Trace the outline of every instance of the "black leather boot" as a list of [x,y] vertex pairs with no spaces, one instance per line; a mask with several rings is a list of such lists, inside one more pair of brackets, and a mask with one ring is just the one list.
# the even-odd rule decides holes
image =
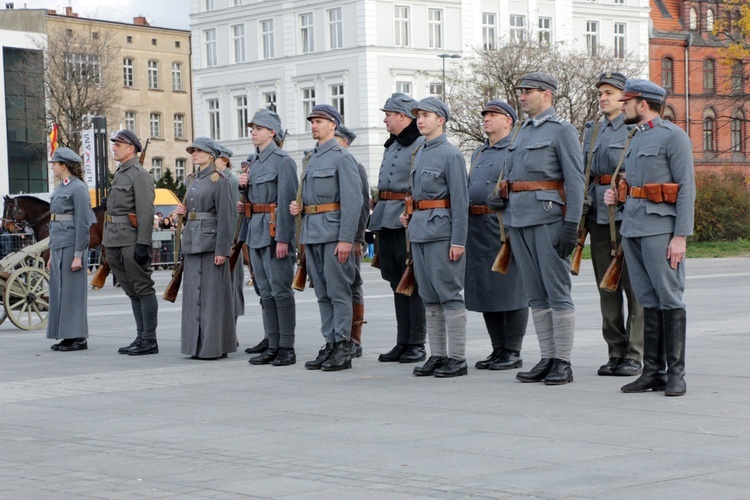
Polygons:
[[545,385],[562,385],[573,382],[573,375],[570,362],[559,359],[554,359],[552,367],[544,380]]
[[274,361],[278,355],[280,350],[278,349],[268,349],[260,355],[250,358],[248,362],[253,365],[263,365],[268,364]]
[[399,362],[400,358],[408,349],[408,345],[404,344],[396,344],[389,352],[385,353],[379,355],[378,361],[383,362]]
[[611,357],[606,364],[602,365],[598,370],[597,374],[600,376],[614,376],[616,371],[618,367],[622,362],[624,358]]
[[128,355],[141,355],[156,354],[159,352],[158,345],[156,340],[140,339],[134,346],[128,350]]
[[523,363],[519,352],[503,348],[495,360],[487,367],[491,370],[506,370],[520,368]]
[[479,361],[475,363],[475,369],[489,369],[490,365],[499,358],[502,351],[501,347],[493,350],[489,356],[484,360]]
[[86,338],[74,338],[72,339],[66,339],[67,342],[61,342],[58,348],[58,350],[62,352],[82,350],[86,350],[88,347]]
[[263,352],[267,350],[269,345],[268,339],[265,338],[258,343],[258,344],[253,347],[249,347],[245,349],[245,353],[252,354],[258,354]]
[[665,391],[665,396],[681,396],[686,394],[686,384],[684,379],[685,371],[685,351],[686,329],[686,313],[685,309],[663,310],[664,318],[664,332],[666,343],[667,371],[667,380]]
[[518,372],[516,375],[516,379],[522,382],[530,383],[533,382],[543,382],[549,373],[550,373],[554,360],[553,358],[542,358],[529,372]]
[[333,344],[328,343],[319,350],[318,355],[315,360],[308,361],[304,364],[306,369],[315,370],[321,369],[322,364],[332,355],[333,351]]
[[118,348],[118,353],[121,354],[129,354],[130,349],[135,347],[138,342],[140,341],[140,337],[137,337],[136,339],[131,342],[128,346],[125,346]]
[[334,344],[333,354],[320,366],[323,371],[338,371],[351,368],[352,366],[351,360],[352,361],[349,343],[349,340],[345,339]]
[[273,366],[287,366],[292,365],[296,363],[296,356],[294,348],[280,348],[279,352],[275,359],[271,362]]
[[435,370],[440,367],[447,363],[449,358],[442,356],[430,356],[426,363],[424,365],[413,368],[413,374],[416,376],[428,376],[433,375]]
[[468,373],[468,366],[465,360],[460,361],[452,358],[448,358],[447,362],[440,367],[435,369],[433,373],[434,377],[443,378],[455,377],[469,374]]
[[426,358],[426,350],[423,344],[418,345],[409,345],[407,350],[400,356],[398,361],[401,363],[412,363],[424,361]]
[[638,379],[620,388],[623,393],[636,393],[645,392],[649,390],[660,391],[665,389],[667,380],[666,369],[666,351],[664,333],[664,319],[662,311],[654,308],[644,308],[644,364],[642,373]]

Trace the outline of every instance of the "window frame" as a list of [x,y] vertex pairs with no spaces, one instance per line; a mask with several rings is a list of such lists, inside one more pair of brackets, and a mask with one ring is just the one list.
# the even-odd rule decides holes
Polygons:
[[134,75],[135,59],[128,57],[123,57],[123,86],[127,88],[134,88],[134,82],[135,80]]
[[307,12],[305,13],[299,14],[298,18],[300,25],[300,53],[305,54],[313,53],[315,51],[314,36],[314,12]]
[[[428,48],[433,49],[440,49],[444,48],[443,31],[444,10],[440,8],[434,8],[430,7],[428,10]],[[438,19],[434,18],[435,15]]]
[[[493,12],[482,12],[482,26],[483,46],[484,50],[495,50],[497,46],[497,14]],[[491,23],[488,21],[491,16]]]
[[149,90],[159,90],[159,61],[151,59],[147,62],[148,86]]
[[[326,16],[328,27],[328,47],[330,50],[334,50],[343,48],[343,11],[342,7],[336,7],[326,10]],[[337,18],[333,20],[332,15],[337,12]]]
[[[405,5],[394,5],[394,47],[411,47],[410,11],[410,7]],[[400,14],[404,14],[403,18]]]

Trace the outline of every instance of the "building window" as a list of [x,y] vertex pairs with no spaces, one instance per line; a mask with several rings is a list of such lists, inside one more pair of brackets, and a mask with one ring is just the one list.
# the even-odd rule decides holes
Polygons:
[[123,83],[125,87],[134,87],[134,63],[133,59],[127,58],[123,58],[123,65],[124,81]]
[[589,56],[596,57],[598,53],[599,43],[599,21],[586,21],[586,39],[587,53]]
[[204,35],[206,55],[206,67],[217,66],[217,57],[216,34],[216,29],[209,29],[203,31]]
[[269,59],[275,57],[274,38],[274,32],[273,19],[260,21],[263,52],[263,59]]
[[208,11],[214,10],[214,0],[205,0],[205,10]]
[[173,91],[183,91],[182,78],[182,63],[174,62],[172,65],[172,87]]
[[510,15],[510,27],[509,34],[511,43],[519,43],[523,41],[525,36],[525,16],[519,15]]
[[617,58],[624,59],[626,55],[626,24],[615,22],[614,25],[614,56]]
[[80,82],[91,80],[97,85],[101,83],[101,75],[100,60],[98,55],[78,53],[66,53],[64,56],[66,75],[67,80],[74,80]]
[[150,113],[150,136],[156,138],[161,138],[161,115],[158,113]]
[[697,28],[697,21],[698,17],[696,8],[695,7],[691,7],[689,13],[689,29],[692,30],[696,30]]
[[239,6],[243,4],[243,0],[234,0],[234,6]]
[[247,138],[248,134],[247,123],[250,121],[248,115],[248,103],[247,96],[237,96],[235,99],[236,121],[237,133],[237,138]]
[[310,53],[314,51],[314,43],[313,20],[313,13],[307,13],[299,16],[300,22],[301,49],[302,53]]
[[152,158],[151,174],[155,182],[157,182],[161,179],[162,175],[162,170],[163,160],[160,158]]
[[394,9],[395,28],[394,32],[395,34],[394,45],[398,47],[408,47],[410,43],[409,7],[396,5]]
[[706,31],[709,32],[713,32],[714,26],[714,11],[710,8],[706,10]]
[[186,171],[186,166],[187,162],[186,159],[176,159],[175,164],[175,176],[177,181],[184,184]]
[[309,132],[311,130],[310,123],[306,118],[311,112],[313,107],[316,103],[315,98],[315,88],[303,88],[302,93],[303,115],[305,119],[305,131]]
[[179,41],[175,41],[175,48],[179,48],[178,49],[181,47],[181,42]]
[[267,92],[262,94],[262,100],[264,107],[272,111],[277,112],[276,100],[277,102],[276,91],[271,92]]
[[662,59],[661,64],[661,85],[669,92],[674,92],[674,85],[673,61],[671,58],[667,57]]
[[713,93],[715,89],[715,63],[713,59],[708,59],[704,61],[703,68],[703,77],[704,93]]
[[443,11],[440,9],[432,9],[428,9],[428,18],[429,48],[434,49],[438,49],[443,47],[443,39],[442,41],[443,33],[442,27],[443,17]]
[[745,148],[744,139],[745,139],[744,130],[744,125],[745,119],[744,114],[741,110],[737,110],[734,114],[731,121],[731,150],[734,152],[744,152]]
[[136,128],[136,113],[131,111],[127,111],[129,112],[125,112],[125,128],[127,129],[135,132]]
[[625,0],[614,0],[614,4],[617,5],[623,5],[625,4]]
[[151,39],[152,46],[157,46],[157,40],[158,39],[155,38]]
[[409,95],[411,95],[412,90],[412,86],[411,82],[400,81],[396,81],[396,92],[403,93]]
[[184,139],[184,114],[174,114],[173,121],[174,119],[174,139]]
[[338,110],[342,118],[342,123],[345,123],[345,117],[344,94],[344,84],[334,84],[329,87],[330,92],[331,104],[336,110]]
[[158,74],[158,61],[148,61],[148,89],[159,89]]
[[443,87],[442,83],[438,82],[431,82],[429,85],[429,94],[435,96],[442,96],[443,92]]
[[550,46],[552,42],[552,18],[548,17],[539,17],[539,23],[538,40],[540,46]]
[[738,93],[742,93],[744,89],[744,66],[742,61],[736,61],[732,64],[731,73],[731,91]]
[[327,10],[328,15],[329,49],[338,49],[343,47],[343,35],[342,12],[341,8]]
[[126,43],[131,44],[132,44],[133,40],[133,37],[131,36],[126,36]]
[[220,116],[219,99],[208,99],[207,102],[208,115],[209,133],[209,137],[215,140],[221,140],[220,127]]
[[239,24],[231,27],[233,44],[234,60],[235,63],[241,63],[246,61],[245,53],[245,28],[244,24]]
[[715,152],[715,119],[712,111],[710,111],[703,117],[703,147],[704,151],[709,152]]
[[482,17],[483,48],[486,50],[494,50],[496,47],[497,36],[496,35],[496,15],[493,13],[484,12]]

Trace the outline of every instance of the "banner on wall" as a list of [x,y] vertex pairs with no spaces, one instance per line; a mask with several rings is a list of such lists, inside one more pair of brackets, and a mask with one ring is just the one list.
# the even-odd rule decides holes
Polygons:
[[84,164],[84,182],[91,188],[96,188],[95,173],[95,158],[94,135],[93,127],[82,131],[82,157]]

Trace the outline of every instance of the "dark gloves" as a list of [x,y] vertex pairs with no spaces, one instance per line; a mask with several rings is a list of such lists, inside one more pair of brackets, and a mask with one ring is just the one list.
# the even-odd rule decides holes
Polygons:
[[564,221],[554,246],[560,258],[565,258],[571,255],[577,243],[578,231],[578,224],[574,222],[570,222]]
[[506,208],[506,200],[502,199],[497,191],[493,191],[488,197],[487,201],[488,207],[492,210],[496,212],[500,212]]
[[133,257],[136,263],[140,265],[143,265],[150,261],[151,253],[151,246],[144,244],[136,244]]
[[588,196],[585,196],[583,202],[583,210],[582,215],[587,215],[592,205],[592,198]]

